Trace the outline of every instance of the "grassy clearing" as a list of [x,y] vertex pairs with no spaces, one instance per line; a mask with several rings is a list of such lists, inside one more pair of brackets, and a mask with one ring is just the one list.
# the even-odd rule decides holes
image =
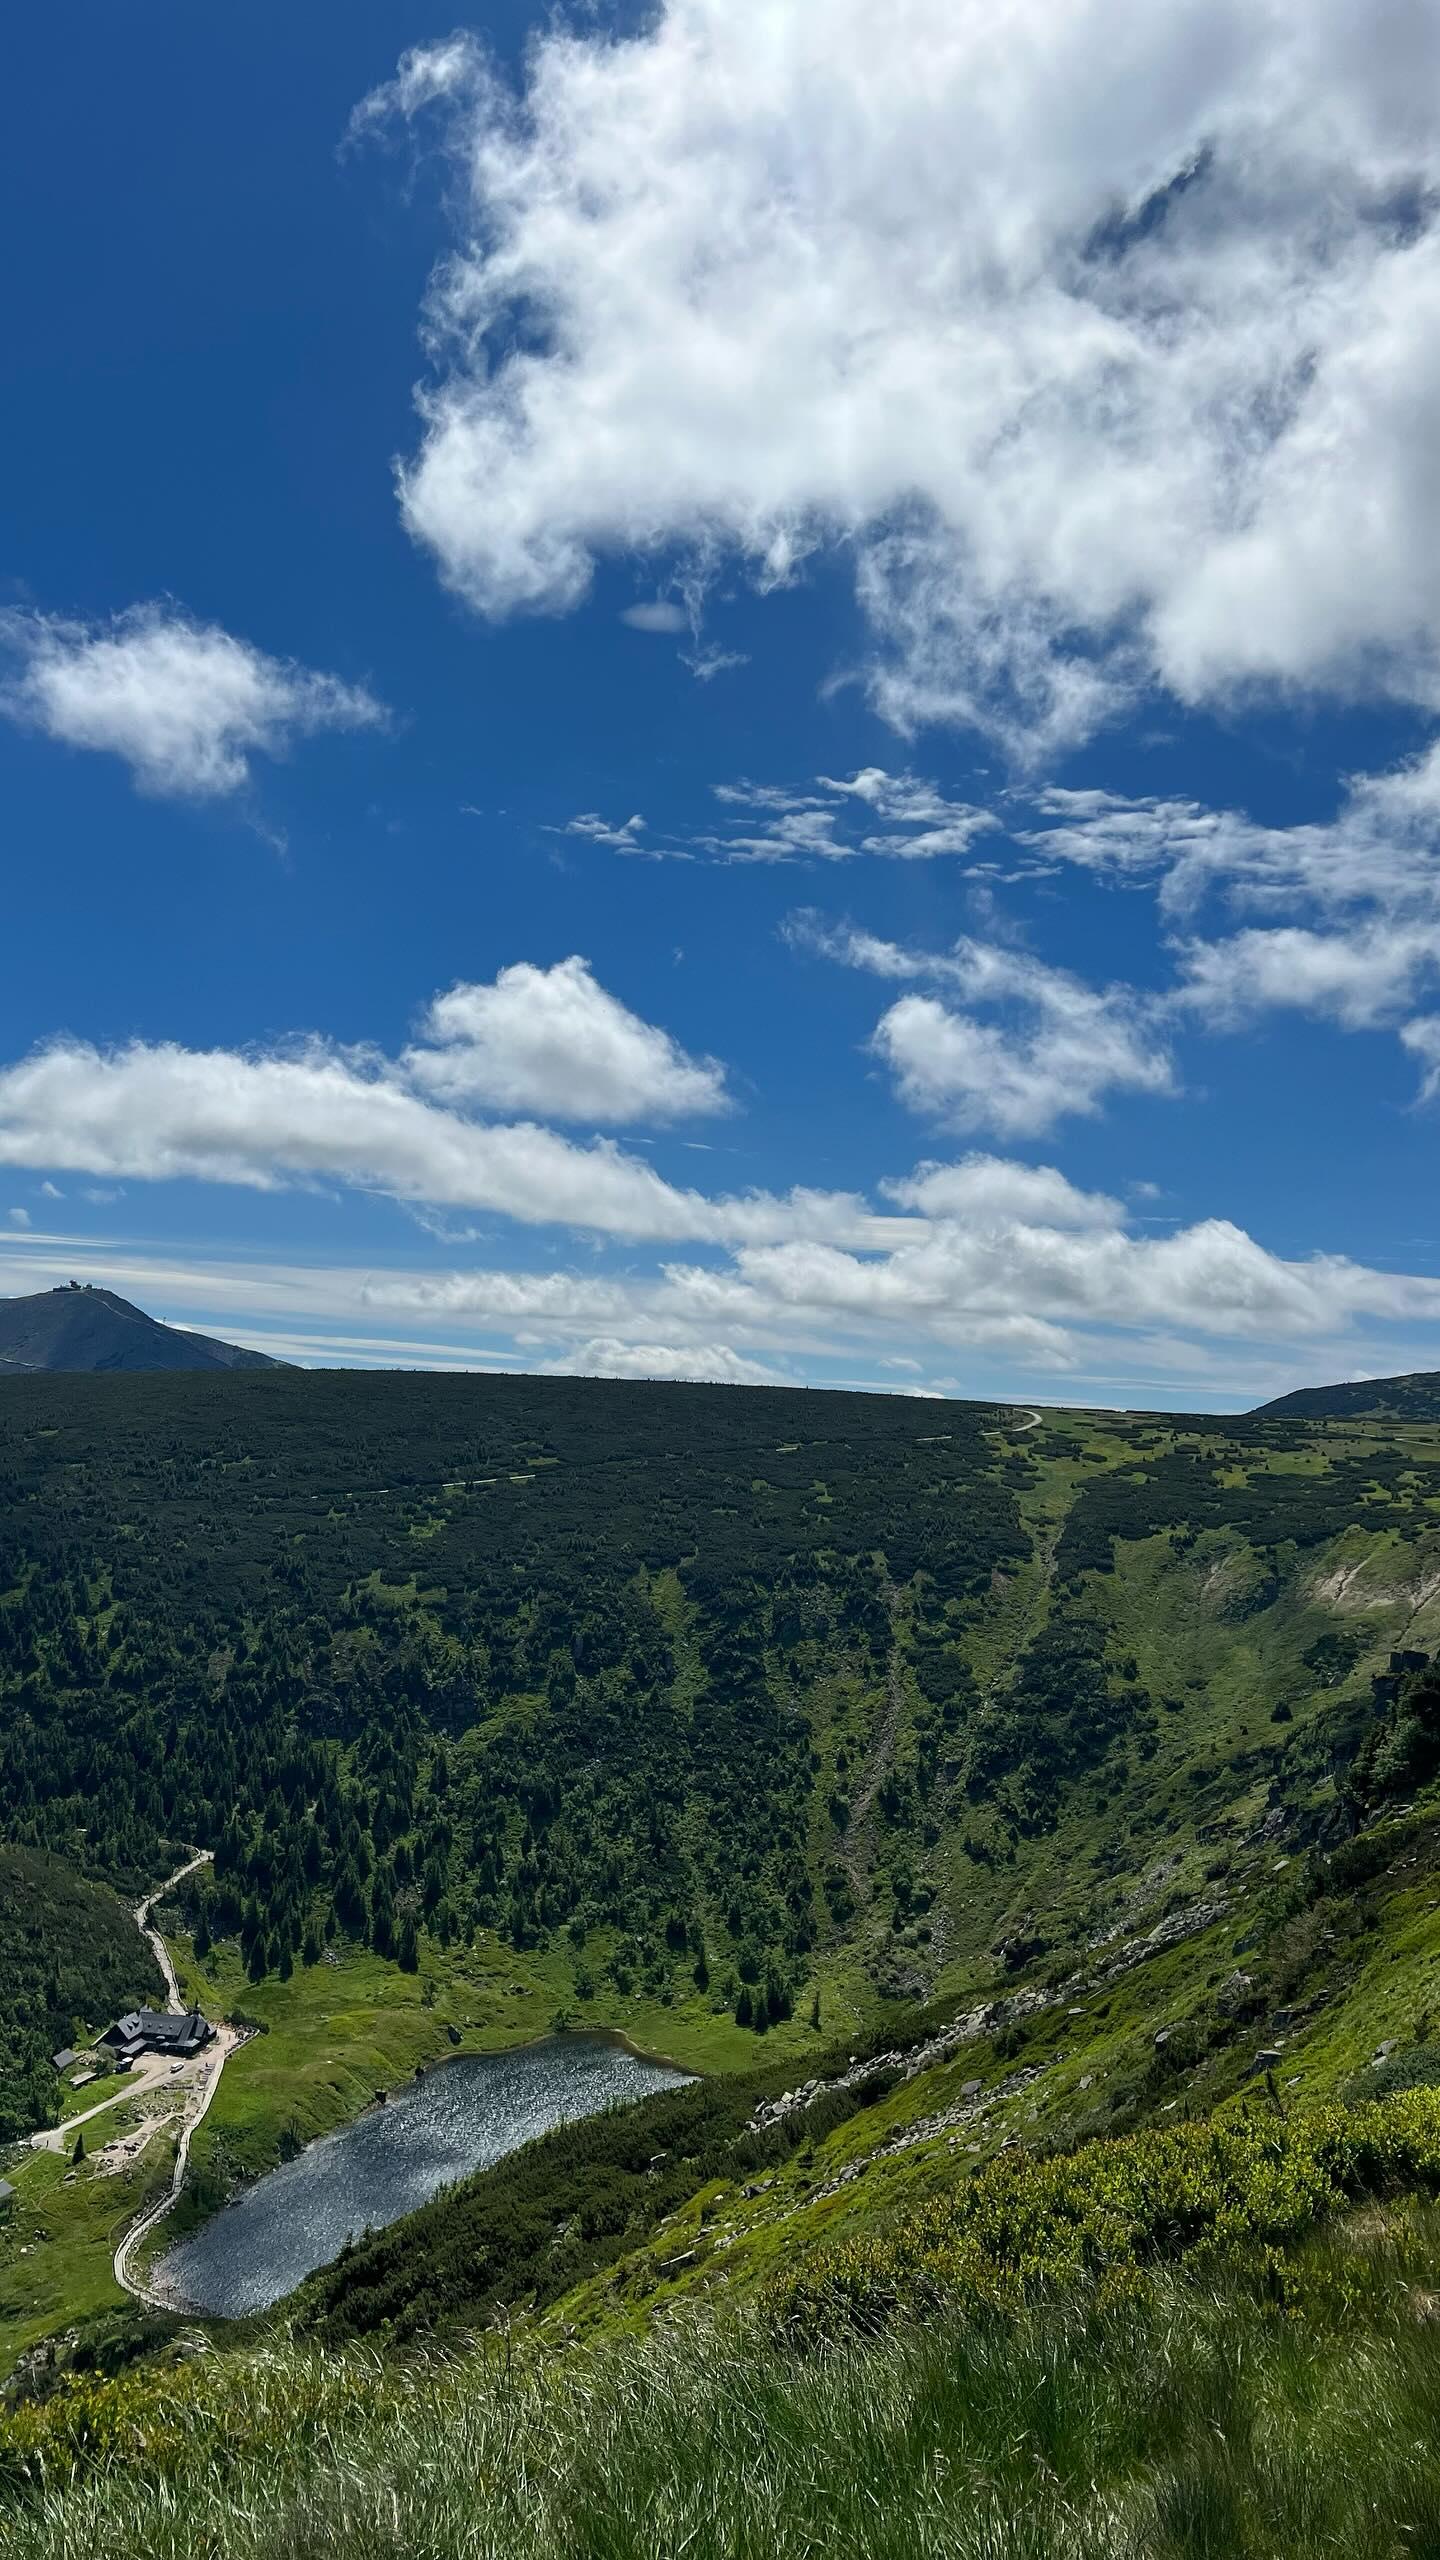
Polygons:
[[[241,2014],[266,2026],[233,2055],[193,2151],[198,2188],[258,2174],[294,2147],[353,2118],[383,2089],[393,2090],[424,2067],[454,2052],[493,2052],[548,2035],[560,2017],[574,2031],[619,2032],[640,2050],[705,2073],[806,2060],[820,2047],[821,2037],[799,2018],[758,2039],[700,1997],[667,2005],[641,1997],[576,2000],[571,1965],[555,1950],[523,1956],[491,1937],[476,1947],[445,1951],[425,1941],[418,1973],[410,1974],[363,1949],[341,1946],[334,1960],[252,1985],[233,1956],[220,1951],[202,1968],[183,1938],[173,1946],[182,1988],[216,2015]],[[857,2015],[837,1966],[833,1995],[825,1998],[826,2032],[844,2034]]]
[[[122,2305],[127,2298],[113,2280],[112,2257],[123,2230],[169,2179],[174,2148],[166,2136],[158,2136],[130,2171],[109,2177],[87,2159],[68,2186],[69,2160],[46,2150],[30,2152],[12,2162],[6,2173],[16,2188],[16,2203],[0,2228],[0,2376],[31,2347],[63,2326]],[[96,2148],[117,2129],[117,2110],[86,2134]]]
[[128,2073],[102,2073],[80,2089],[65,2083],[62,2088],[58,2120],[63,2124],[77,2115],[88,2113],[91,2109],[123,2097],[127,2093]]
[[[492,2052],[548,2035],[559,2013],[576,2029],[618,2030],[640,2049],[705,2072],[762,2067],[770,2060],[808,2069],[822,2039],[800,2018],[757,2039],[699,1997],[670,2007],[641,1998],[576,2001],[571,1963],[556,1950],[521,1957],[493,1937],[474,1948],[443,1951],[426,1941],[414,1976],[362,1949],[341,1948],[338,1960],[252,1985],[224,1950],[199,1966],[187,1937],[169,1938],[182,1991],[217,2017],[238,2011],[267,2025],[228,2060],[218,2094],[195,2139],[185,2193],[154,2238],[149,2255],[159,2256],[243,2181],[263,2173],[301,2145],[354,2118],[374,2097],[455,2052]],[[111,2253],[125,2226],[158,2185],[170,2146],[155,2143],[143,2174],[100,2180],[86,2169],[71,2187],[61,2184],[68,2162],[20,2151],[2,2165],[21,2199],[9,2231],[0,2230],[0,2374],[38,2339],[124,2301],[111,2276]],[[122,2077],[100,2081],[61,2102],[66,2116],[115,2093],[121,2101],[84,2133],[92,2151],[125,2129],[133,2116]],[[824,1996],[827,2037],[848,2032],[860,2009],[838,1964]]]

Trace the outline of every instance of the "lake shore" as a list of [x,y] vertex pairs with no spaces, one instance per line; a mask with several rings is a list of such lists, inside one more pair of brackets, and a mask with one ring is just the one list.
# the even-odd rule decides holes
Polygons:
[[560,2125],[693,2079],[681,2066],[633,2054],[618,2031],[551,2034],[498,2055],[459,2055],[420,2073],[395,2096],[308,2144],[170,2247],[145,2273],[153,2299],[172,2309],[228,2320],[267,2310],[367,2230],[384,2228],[436,2194]]

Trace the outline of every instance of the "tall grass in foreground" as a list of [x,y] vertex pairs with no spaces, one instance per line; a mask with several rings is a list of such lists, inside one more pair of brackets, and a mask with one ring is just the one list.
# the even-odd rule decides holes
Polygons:
[[455,2358],[392,2363],[287,2350],[248,2360],[207,2359],[192,2393],[172,2399],[164,2461],[142,2472],[129,2446],[70,2475],[0,2488],[0,2544],[9,2560],[804,2560],[1220,2560],[1387,2560],[1440,2553],[1440,2330],[1415,2279],[1436,2262],[1437,2222],[1425,2215],[1401,2245],[1337,2236],[1312,2253],[1314,2299],[1347,2307],[1335,2321],[1300,2320],[1231,2287],[1164,2280],[1101,2312],[1078,2294],[1010,2315],[947,2312],[796,2355],[766,2325],[694,2313],[644,2338],[546,2361],[486,2346]]

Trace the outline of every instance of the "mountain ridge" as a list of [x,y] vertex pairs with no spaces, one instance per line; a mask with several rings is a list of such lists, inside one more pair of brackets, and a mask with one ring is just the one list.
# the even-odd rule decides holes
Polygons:
[[1440,1370],[1341,1382],[1296,1390],[1253,1409],[1250,1419],[1339,1419],[1426,1422],[1440,1421]]

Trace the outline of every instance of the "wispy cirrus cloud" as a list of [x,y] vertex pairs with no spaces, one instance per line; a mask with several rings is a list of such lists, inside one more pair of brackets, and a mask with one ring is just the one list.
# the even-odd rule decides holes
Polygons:
[[1390,917],[1440,908],[1440,743],[1387,770],[1349,776],[1333,818],[1287,825],[1261,824],[1240,809],[1211,807],[1194,800],[1120,795],[1106,790],[1049,788],[1036,795],[1031,822],[1016,826],[1017,841],[1049,862],[1064,861],[1096,876],[1154,881],[1164,915],[1186,920],[1211,898],[1254,912],[1304,908],[1333,918],[1375,912]]
[[[926,998],[898,1013],[884,1033],[908,1099],[953,1084],[962,1112],[976,1114],[988,1092],[992,1116],[963,1122],[1012,1132],[1047,1125],[1046,1105],[1089,1113],[1105,1091],[1174,1089],[1167,1072],[1168,1038],[1181,1027],[1230,1033],[1277,1013],[1304,1013],[1350,1032],[1396,1028],[1440,978],[1440,746],[1387,771],[1350,777],[1333,818],[1282,827],[1192,800],[1124,796],[1100,789],[1008,787],[989,805],[959,798],[919,775],[870,767],[797,785],[740,778],[712,787],[724,822],[648,849],[741,864],[961,858],[964,876],[991,889],[1072,871],[1155,891],[1161,930],[1152,987],[1080,995],[1062,970],[1047,980],[1037,965],[1004,992],[1034,1019],[1029,1033],[958,1021]],[[972,1002],[996,1000],[998,980],[983,986],[950,955],[907,951],[849,924],[829,927],[828,955],[893,976],[966,983]],[[617,829],[591,815],[571,827],[621,851],[637,850],[641,820]],[[1215,910],[1252,919],[1236,930],[1214,931]],[[1086,1074],[1078,1046],[1090,1040],[1093,1071]],[[1197,929],[1208,908],[1213,930]]]
[[646,852],[652,849],[642,842],[646,834],[646,819],[638,813],[623,822],[609,821],[594,811],[579,813],[559,828],[551,828],[546,831],[574,836],[619,852],[627,853]]
[[1223,1404],[1275,1391],[1323,1365],[1337,1375],[1426,1365],[1440,1321],[1440,1280],[1327,1256],[1284,1259],[1226,1220],[1202,1219],[1161,1237],[1135,1231],[1121,1203],[1076,1189],[1057,1168],[976,1155],[922,1166],[885,1186],[901,1214],[865,1222],[853,1203],[849,1241],[831,1207],[828,1234],[814,1218],[815,1194],[768,1204],[769,1235],[731,1236],[720,1260],[668,1258],[652,1269],[554,1269],[367,1262],[355,1253],[335,1264],[195,1257],[133,1239],[10,1231],[0,1246],[0,1282],[25,1289],[87,1271],[172,1316],[304,1359],[542,1368],[608,1375],[717,1377],[756,1383],[843,1362],[846,1381],[945,1390],[962,1358],[969,1392],[984,1393],[988,1375],[1008,1394],[1019,1379],[1146,1399],[1147,1387]]
[[555,831],[576,835],[619,852],[647,851],[659,857],[689,854],[735,864],[851,861],[865,855],[909,861],[968,855],[977,837],[996,831],[1001,822],[993,810],[947,796],[936,786],[907,773],[892,775],[872,766],[847,780],[820,775],[807,787],[759,782],[744,777],[711,786],[722,815],[719,827],[681,826],[642,846],[647,822],[638,815],[619,825],[593,812],[580,813]]
[[485,58],[476,38],[462,29],[445,39],[412,48],[401,57],[395,76],[357,104],[349,120],[345,141],[351,144],[384,131],[396,118],[408,119],[437,104],[485,94],[490,85]]
[[718,677],[750,663],[749,653],[713,645],[698,644],[692,651],[682,653],[682,660],[696,680],[702,683],[709,683]]
[[[1039,795],[1030,822],[1016,828],[1021,844],[1046,860],[1071,864],[1096,877],[1154,884],[1176,975],[1166,999],[1175,1017],[1187,1015],[1211,1030],[1231,1030],[1275,1013],[1304,1013],[1354,1033],[1395,1026],[1440,978],[1440,746],[1433,746],[1392,769],[1349,777],[1333,818],[1285,826],[1258,823],[1241,811],[1177,800],[1124,797],[1104,791],[1051,789]],[[1260,919],[1206,938],[1195,929],[1204,910]],[[1419,1055],[1424,1035],[1405,1044]]]
[[1440,1098],[1440,1017],[1431,1015],[1416,1018],[1402,1027],[1400,1037],[1405,1047],[1420,1063],[1422,1074],[1420,1100],[1427,1102]]

